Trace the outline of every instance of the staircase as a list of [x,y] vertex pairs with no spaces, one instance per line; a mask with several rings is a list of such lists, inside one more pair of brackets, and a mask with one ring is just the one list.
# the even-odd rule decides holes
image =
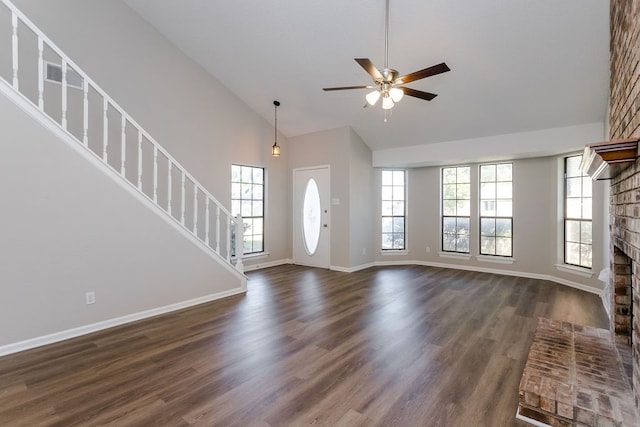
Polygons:
[[[58,172],[64,175],[76,170],[75,182],[94,179],[104,185],[104,199],[94,193],[80,209],[93,209],[100,222],[94,229],[103,231],[109,229],[100,227],[107,222],[119,223],[134,230],[153,224],[154,235],[163,235],[169,242],[163,256],[169,257],[171,247],[183,247],[174,241],[178,235],[192,247],[178,254],[177,259],[195,247],[220,265],[221,270],[208,267],[202,270],[226,272],[238,284],[222,289],[217,296],[246,291],[246,278],[243,273],[242,251],[235,252],[235,242],[243,242],[242,218],[234,216],[121,107],[8,0],[0,0],[0,29],[9,30],[0,32],[0,37],[10,33],[9,51],[0,47],[0,91],[9,102],[3,102],[5,121],[15,113],[14,121],[22,121],[23,117],[30,117],[36,127],[47,130],[49,137],[30,135],[26,128],[23,136],[0,130],[5,161],[11,160],[10,156],[32,156],[33,160],[25,160],[26,167],[18,168],[26,173],[37,174],[48,168],[45,161],[36,169],[30,169],[44,158],[55,159],[62,151],[79,154],[69,161],[72,168]],[[0,355],[115,325],[180,307],[181,302],[159,297],[157,301],[144,305],[144,313],[136,313],[137,308],[116,313],[121,316],[114,320],[114,313],[91,314],[78,325],[70,322],[24,334],[0,336]],[[112,206],[112,200],[127,198],[144,207],[121,212]],[[51,192],[59,199],[74,198],[69,193],[74,185],[71,181],[64,188]],[[56,335],[37,342],[30,342],[35,337],[50,334]],[[11,103],[21,111],[5,114]],[[42,145],[45,139],[53,141],[61,146]],[[187,271],[200,271],[194,266],[186,267],[186,260],[183,267]],[[120,195],[111,193],[115,184],[120,190]],[[87,165],[94,169],[84,175]],[[150,219],[148,212],[162,220]],[[13,176],[18,183],[23,181],[20,176]],[[107,176],[111,184],[106,184],[102,176]],[[80,230],[82,235],[96,230]],[[60,200],[52,200],[50,206],[55,206]],[[190,303],[203,302],[198,297]],[[66,228],[74,222],[64,222]],[[14,347],[3,349],[8,343]],[[101,213],[110,212],[110,218]],[[156,239],[149,237],[150,245]],[[80,157],[85,164],[77,163]],[[81,191],[81,184],[74,191]],[[49,212],[47,218],[55,215]]]

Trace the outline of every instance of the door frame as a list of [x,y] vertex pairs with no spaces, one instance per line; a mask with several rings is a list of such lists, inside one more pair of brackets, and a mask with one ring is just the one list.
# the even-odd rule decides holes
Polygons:
[[[294,264],[301,265],[296,263],[296,255],[295,251],[296,247],[296,238],[295,221],[297,196],[295,191],[296,181],[296,172],[323,169],[328,171],[328,190],[327,211],[329,230],[327,234],[327,253],[328,259],[326,268],[331,270],[331,235],[332,231],[331,212],[332,201],[331,200],[331,168],[330,164],[321,165],[296,168],[292,168],[292,219],[291,223],[292,229],[292,260]],[[317,267],[321,269],[326,267]]]

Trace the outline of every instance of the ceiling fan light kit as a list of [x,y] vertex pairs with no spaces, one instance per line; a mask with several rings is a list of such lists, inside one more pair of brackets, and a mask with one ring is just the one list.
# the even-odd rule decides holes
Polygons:
[[382,98],[382,109],[387,110],[393,108],[395,104],[402,100],[405,95],[429,101],[436,97],[436,94],[425,92],[407,87],[402,85],[421,79],[450,71],[450,69],[444,62],[400,77],[399,71],[389,68],[388,63],[388,38],[389,16],[389,0],[385,0],[385,57],[384,68],[380,70],[367,58],[355,58],[355,60],[373,79],[374,85],[350,86],[323,88],[324,91],[329,91],[359,89],[375,89],[367,94],[365,97],[367,104],[373,106]]

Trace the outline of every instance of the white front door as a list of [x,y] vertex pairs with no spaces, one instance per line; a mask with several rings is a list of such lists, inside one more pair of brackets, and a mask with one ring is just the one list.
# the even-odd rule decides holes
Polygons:
[[330,264],[330,170],[328,165],[310,168],[294,169],[293,220],[293,259],[295,264],[324,268],[329,268]]

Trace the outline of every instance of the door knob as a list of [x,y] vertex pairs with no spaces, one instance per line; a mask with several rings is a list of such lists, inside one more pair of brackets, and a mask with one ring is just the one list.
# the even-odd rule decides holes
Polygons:
[[323,224],[323,227],[327,228],[329,226],[327,224]]

